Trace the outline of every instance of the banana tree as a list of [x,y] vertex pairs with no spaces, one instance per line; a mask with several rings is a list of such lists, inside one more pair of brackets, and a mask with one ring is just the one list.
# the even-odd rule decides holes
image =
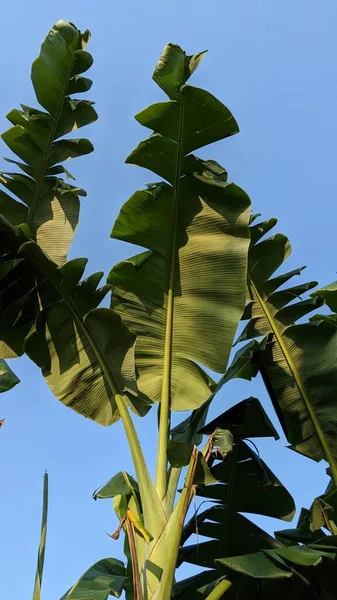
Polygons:
[[[251,224],[250,199],[241,188],[227,180],[227,171],[215,161],[197,158],[192,152],[239,132],[232,113],[210,93],[187,83],[206,53],[187,55],[178,45],[166,45],[152,77],[168,98],[136,114],[137,121],[152,132],[128,157],[126,162],[146,168],[161,179],[136,192],[122,208],[112,230],[112,237],[141,247],[145,250],[113,266],[103,287],[99,286],[104,273],[85,274],[86,258],[66,259],[79,216],[79,198],[85,190],[64,180],[72,177],[61,163],[94,150],[89,140],[63,137],[98,118],[91,102],[71,97],[89,90],[92,82],[82,75],[92,64],[92,57],[85,49],[91,34],[81,32],[72,24],[60,20],[50,31],[32,68],[32,81],[41,110],[25,106],[8,114],[12,127],[1,137],[20,161],[8,160],[17,167],[15,173],[1,172],[0,215],[0,360],[26,355],[37,365],[56,398],[83,416],[107,427],[121,419],[134,463],[134,474],[121,471],[93,494],[95,498],[112,498],[117,520],[112,539],[124,535],[125,562],[109,557],[91,566],[61,600],[102,600],[125,593],[127,600],[158,600],[237,597],[243,588],[247,598],[264,598],[271,592],[288,599],[290,592],[312,593],[312,579],[301,571],[336,557],[334,545],[298,550],[263,531],[240,513],[245,512],[291,520],[296,506],[290,494],[253,449],[250,438],[278,436],[257,398],[249,398],[206,425],[208,408],[219,390],[232,378],[250,379],[261,371],[292,447],[316,459],[325,458],[336,477],[334,433],[337,421],[330,402],[335,385],[334,359],[335,318],[322,316],[308,325],[292,325],[296,320],[324,302],[322,296],[285,307],[295,297],[314,287],[312,283],[276,292],[295,272],[270,278],[290,249],[283,235],[258,243],[274,222]],[[157,465],[153,482],[139,441],[135,420],[143,417],[158,404]],[[176,568],[186,561],[209,569],[177,583]],[[46,525],[42,531],[34,600],[40,599]],[[251,319],[237,341],[249,340],[228,364],[240,319]],[[204,498],[212,504],[186,522],[193,498]],[[319,342],[327,357],[314,373],[310,354]],[[171,424],[172,411],[190,412],[175,428]],[[211,541],[185,545],[194,534],[210,537]],[[7,388],[18,381],[6,365]],[[328,381],[326,393],[317,394],[323,379]],[[106,295],[110,296],[110,308],[99,307]],[[210,371],[221,376],[215,383]]]

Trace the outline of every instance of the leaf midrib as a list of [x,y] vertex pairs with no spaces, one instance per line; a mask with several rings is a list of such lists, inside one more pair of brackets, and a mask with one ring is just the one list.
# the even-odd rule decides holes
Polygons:
[[183,127],[184,123],[185,97],[182,92],[177,151],[177,156],[174,183],[172,226],[172,241],[169,280],[167,299],[166,322],[164,344],[163,369],[162,389],[160,409],[160,421],[156,480],[156,485],[160,499],[164,498],[167,488],[167,478],[166,474],[167,466],[166,448],[167,446],[170,428],[171,383],[174,310],[174,300],[175,272],[177,253],[177,232],[181,166],[182,156]]
[[297,387],[299,393],[302,398],[315,430],[323,451],[323,453],[332,470],[334,479],[337,485],[337,464],[331,452],[323,430],[317,417],[308,394],[287,348],[282,338],[282,334],[278,330],[277,325],[266,304],[260,295],[251,277],[248,278],[248,279],[254,293],[262,309],[271,329],[280,348]]
[[71,73],[73,68],[75,57],[77,50],[73,54],[72,58],[60,99],[58,107],[50,133],[45,151],[43,155],[40,171],[37,178],[34,193],[31,204],[28,210],[26,223],[30,225],[34,215],[35,206],[39,197],[40,189],[43,179],[44,179],[51,148],[59,121],[64,103],[69,82],[71,78]]

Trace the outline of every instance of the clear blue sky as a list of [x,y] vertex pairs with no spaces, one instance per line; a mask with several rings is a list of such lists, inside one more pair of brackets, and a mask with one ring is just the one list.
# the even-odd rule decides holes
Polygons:
[[[89,271],[106,270],[129,253],[126,247],[108,237],[121,203],[153,176],[123,164],[125,157],[147,133],[133,120],[134,113],[162,96],[150,77],[163,46],[169,41],[181,44],[190,54],[208,48],[209,53],[192,82],[216,94],[235,114],[242,133],[207,150],[206,155],[219,161],[229,170],[230,178],[250,193],[255,211],[279,218],[279,230],[289,235],[294,249],[287,267],[308,266],[306,277],[325,283],[336,278],[336,218],[337,184],[336,176],[337,104],[336,62],[337,48],[337,6],[335,0],[285,0],[281,3],[270,0],[213,0],[207,4],[203,1],[108,0],[78,0],[50,2],[18,0],[2,4],[0,130],[7,129],[5,114],[20,103],[34,103],[29,76],[31,63],[39,51],[40,43],[54,22],[62,18],[92,31],[91,51],[96,59],[91,74],[95,83],[90,96],[95,100],[100,120],[85,132],[95,144],[96,152],[71,164],[79,184],[89,191],[82,203],[81,221],[70,256],[89,256]],[[105,536],[117,526],[109,501],[93,502],[91,492],[120,469],[132,470],[121,425],[104,429],[65,408],[53,398],[36,367],[24,359],[13,364],[23,383],[14,390],[0,397],[0,416],[7,420],[0,434],[0,471],[1,559],[0,598],[31,599],[40,524],[41,486],[45,467],[50,473],[50,513],[43,600],[57,600],[89,565],[105,556],[122,557],[120,545]],[[317,465],[287,450],[283,440],[259,443],[262,456],[294,495],[299,508],[321,492],[325,484],[324,463]],[[270,403],[261,385],[236,382],[227,387],[218,398],[212,416],[251,394],[258,395],[271,415]],[[151,466],[155,444],[154,418],[138,423]],[[283,524],[264,520],[267,528],[283,528]]]

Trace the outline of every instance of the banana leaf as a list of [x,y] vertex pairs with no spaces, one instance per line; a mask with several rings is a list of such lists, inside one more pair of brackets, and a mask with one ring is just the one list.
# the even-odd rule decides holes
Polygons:
[[36,98],[45,111],[24,105],[9,112],[7,117],[13,126],[1,135],[2,139],[20,161],[9,160],[10,164],[15,164],[22,172],[9,173],[4,171],[0,173],[0,182],[6,191],[1,191],[0,202],[0,214],[14,226],[23,223],[28,224],[38,245],[46,252],[53,261],[60,265],[64,264],[78,222],[79,214],[79,196],[86,196],[85,191],[79,187],[65,182],[61,176],[72,177],[60,162],[92,152],[94,146],[86,139],[77,139],[65,136],[97,119],[97,114],[91,101],[71,98],[72,94],[79,94],[90,89],[92,81],[80,75],[90,67],[93,61],[91,55],[84,49],[90,38],[89,30],[82,33],[72,24],[64,21],[58,21],[51,30],[42,45],[40,55],[33,63],[31,76]]
[[112,231],[112,237],[147,248],[144,252],[114,266],[107,281],[113,286],[111,305],[137,337],[136,358],[139,391],[150,401],[159,402],[168,396],[172,410],[193,410],[202,405],[211,395],[214,384],[202,369],[201,365],[220,373],[225,371],[233,339],[244,305],[248,239],[249,198],[241,188],[227,181],[227,172],[214,161],[202,161],[194,156],[191,151],[237,133],[238,127],[230,111],[208,92],[185,84],[204,54],[187,56],[178,46],[167,45],[154,72],[154,79],[169,97],[169,101],[153,105],[136,115],[136,120],[155,132],[131,153],[126,162],[147,168],[166,180],[135,193],[122,208]]
[[284,287],[292,278],[302,272],[303,267],[279,275],[277,271],[291,252],[289,240],[283,235],[277,234],[260,241],[265,234],[274,227],[276,220],[271,220],[251,225],[251,244],[249,252],[248,279],[248,302],[242,319],[248,321],[237,342],[265,336],[265,349],[259,353],[259,368],[286,436],[292,449],[317,461],[324,458],[330,463],[335,481],[337,477],[337,468],[335,463],[337,456],[337,414],[335,401],[337,389],[337,321],[332,317],[316,316],[308,322],[303,322],[303,318],[312,311],[316,311],[324,302],[322,295],[312,294],[310,298],[306,297],[306,293],[316,286],[316,282],[311,281],[288,287]]

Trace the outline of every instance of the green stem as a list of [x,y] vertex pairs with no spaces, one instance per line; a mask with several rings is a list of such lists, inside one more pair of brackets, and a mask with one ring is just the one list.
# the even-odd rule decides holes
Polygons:
[[170,467],[168,474],[168,481],[166,494],[164,500],[165,508],[167,515],[170,515],[173,509],[177,490],[182,469],[180,468]]
[[325,457],[330,467],[335,484],[337,485],[337,462],[333,456],[327,441],[323,430],[317,417],[309,397],[289,352],[282,338],[282,334],[278,330],[273,318],[252,280],[250,278],[249,282],[255,295],[263,311],[277,342],[278,343],[283,354],[296,385],[301,396],[319,440]]
[[178,206],[180,183],[180,165],[182,157],[183,124],[184,118],[184,95],[182,95],[180,117],[178,146],[177,147],[177,157],[175,177],[173,205],[172,228],[172,243],[171,258],[167,299],[166,325],[164,349],[163,372],[162,391],[159,420],[159,432],[156,477],[156,488],[160,501],[165,497],[167,486],[167,457],[166,453],[170,430],[171,412],[170,406],[171,402],[171,383],[173,330],[175,273],[177,254],[177,247]]
[[135,427],[124,399],[122,395],[118,394],[115,397],[116,404],[120,414],[128,441],[137,477],[142,504],[145,527],[154,533],[153,528],[153,514],[157,511],[160,518],[162,513],[163,518],[159,520],[164,523],[164,511],[158,510],[159,505],[149,472],[145,460],[143,453]]
[[199,455],[198,449],[194,447],[188,469],[183,490],[175,509],[171,516],[174,521],[174,527],[170,537],[170,545],[168,549],[167,560],[164,567],[160,583],[160,596],[160,600],[171,600],[172,594],[172,589],[178,554],[182,530],[187,511],[193,496],[193,483]]
[[37,567],[35,581],[33,596],[33,600],[40,600],[41,596],[41,589],[43,572],[45,552],[47,529],[48,498],[48,476],[47,471],[44,476],[43,493],[43,506],[42,515],[41,530],[40,543],[38,553]]
[[205,600],[220,600],[222,597],[231,586],[232,582],[228,580],[225,579],[220,582],[206,598]]

